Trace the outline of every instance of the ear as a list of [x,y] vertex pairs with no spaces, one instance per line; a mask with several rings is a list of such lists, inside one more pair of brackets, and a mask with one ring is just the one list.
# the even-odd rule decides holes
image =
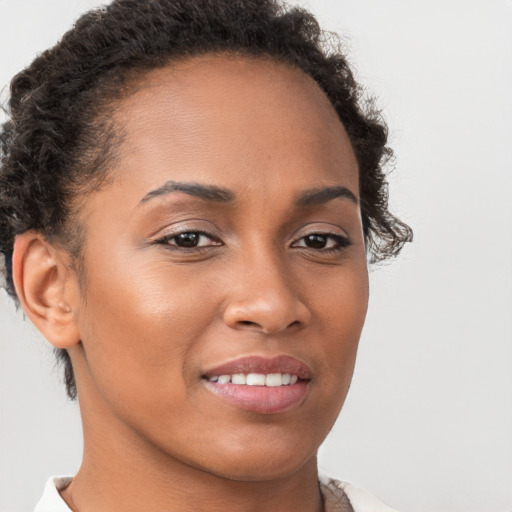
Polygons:
[[79,302],[78,283],[76,274],[70,267],[70,256],[63,249],[56,247],[47,241],[41,234],[34,231],[30,231],[16,236],[13,255],[13,279],[17,295],[26,314],[38,329],[51,344],[58,348],[67,349],[80,342],[80,338],[75,316]]

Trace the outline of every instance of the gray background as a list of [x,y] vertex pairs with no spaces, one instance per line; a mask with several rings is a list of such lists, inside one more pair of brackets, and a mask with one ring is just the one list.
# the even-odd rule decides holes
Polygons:
[[[357,75],[379,98],[391,127],[391,144],[397,155],[396,170],[391,179],[392,208],[415,228],[415,241],[394,264],[371,271],[372,296],[351,392],[339,421],[321,449],[320,466],[327,473],[365,487],[393,507],[414,512],[491,512],[512,511],[512,190],[512,2],[508,0],[310,0],[309,5],[326,27],[344,35]],[[77,406],[67,402],[49,347],[0,292],[0,511],[29,512],[49,475],[75,473],[80,462],[81,436]],[[91,0],[0,0],[0,84],[4,84],[39,52],[54,43],[79,13],[101,2]]]

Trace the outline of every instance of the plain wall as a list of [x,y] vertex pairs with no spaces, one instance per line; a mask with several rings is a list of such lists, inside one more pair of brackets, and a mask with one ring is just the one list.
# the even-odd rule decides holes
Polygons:
[[[395,263],[371,271],[371,299],[367,322],[363,332],[354,381],[342,414],[320,451],[320,469],[327,473],[364,487],[398,510],[417,512],[512,512],[512,179],[512,0],[310,0],[308,4],[326,27],[343,35],[358,77],[376,95],[390,125],[390,142],[398,158],[391,179],[391,209],[414,227],[415,240]],[[48,344],[0,292],[0,506],[2,512],[30,512],[48,476],[75,473],[81,458],[80,421],[76,404],[68,403]],[[81,12],[100,3],[92,0],[0,0],[0,85],[4,85],[39,52],[55,42]]]

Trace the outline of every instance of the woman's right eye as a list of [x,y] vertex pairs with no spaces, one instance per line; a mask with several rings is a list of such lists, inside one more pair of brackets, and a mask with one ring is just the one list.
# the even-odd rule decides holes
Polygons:
[[199,249],[214,246],[219,246],[223,244],[220,241],[214,238],[210,235],[206,233],[198,231],[188,231],[165,236],[157,240],[157,243],[179,249]]

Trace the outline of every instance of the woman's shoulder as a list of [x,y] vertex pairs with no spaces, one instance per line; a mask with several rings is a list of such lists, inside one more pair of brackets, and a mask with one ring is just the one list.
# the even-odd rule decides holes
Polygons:
[[319,478],[320,485],[324,499],[325,505],[325,512],[340,512],[344,511],[363,512],[396,512],[381,502],[376,498],[362,489],[347,482],[344,482],[321,475]]

